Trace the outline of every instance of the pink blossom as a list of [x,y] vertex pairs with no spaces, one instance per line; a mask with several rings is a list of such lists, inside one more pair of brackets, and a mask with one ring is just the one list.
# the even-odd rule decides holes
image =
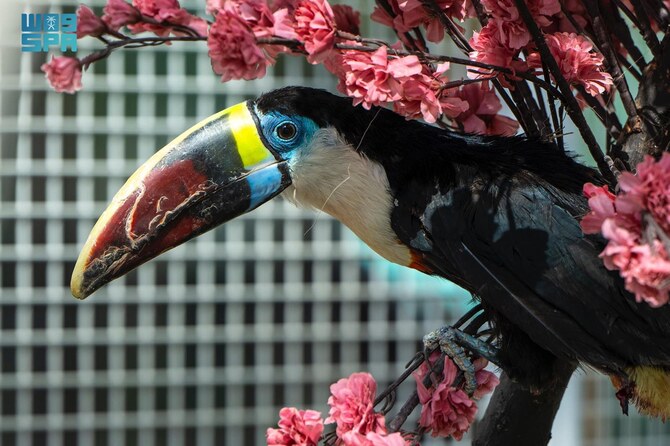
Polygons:
[[[143,32],[150,32],[155,34],[160,37],[166,37],[171,33],[172,29],[170,26],[166,25],[154,24],[142,21],[138,21],[138,22],[127,25],[127,28],[134,34],[139,34]],[[165,44],[170,45],[170,41]]]
[[478,358],[474,361],[475,371],[475,378],[477,385],[477,387],[472,396],[473,400],[478,400],[490,393],[496,388],[500,381],[496,375],[484,369],[488,365],[488,361],[483,358]]
[[584,195],[588,198],[588,202],[591,212],[582,218],[581,223],[582,231],[587,234],[598,233],[602,230],[602,226],[605,220],[609,218],[613,218],[616,214],[615,202],[616,196],[609,191],[607,186],[598,187],[590,183],[586,183],[583,189]]
[[287,9],[290,11],[288,12],[293,12],[299,0],[272,0],[270,5],[272,10],[276,11],[280,9]]
[[216,15],[217,12],[225,7],[223,6],[229,1],[227,0],[206,0],[206,12],[209,14]]
[[337,423],[336,433],[341,439],[346,433],[353,432],[349,437],[351,442],[358,441],[358,434],[364,436],[371,432],[386,433],[384,415],[375,413],[373,405],[376,389],[376,383],[373,377],[367,373],[354,373],[348,378],[343,378],[330,386],[331,395],[328,400],[330,407],[329,415],[325,423]]
[[422,66],[422,72],[408,77],[402,82],[403,93],[402,98],[394,103],[394,110],[409,119],[423,118],[427,122],[432,123],[437,121],[442,113],[451,118],[467,110],[469,106],[463,99],[450,96],[449,91],[441,88],[447,80],[446,73],[449,67],[448,62],[437,65],[435,72],[430,73],[427,67]]
[[[593,50],[593,46],[585,37],[572,33],[556,33],[545,36],[549,49],[559,65],[562,74],[569,83],[582,85],[590,95],[596,96],[608,91],[612,84],[612,78],[610,74],[603,70],[603,56]],[[532,67],[542,67],[540,53],[534,52],[529,55],[528,64]]]
[[115,31],[126,25],[135,23],[141,19],[141,14],[135,7],[123,0],[108,0],[106,5],[103,9],[104,14],[102,18],[109,28]]
[[297,6],[294,12],[295,30],[299,40],[303,42],[305,49],[308,54],[307,59],[310,63],[315,64],[323,62],[330,54],[334,47],[335,41],[335,19],[333,11],[329,3],[325,0],[302,0]]
[[[426,30],[426,37],[429,41],[437,43],[441,42],[444,37],[444,26],[436,16],[428,12],[420,0],[399,0],[398,5],[402,15],[403,31],[422,25]],[[473,9],[469,0],[437,0],[436,3],[439,9],[448,16],[461,20],[465,19]]]
[[477,405],[463,390],[451,387],[457,375],[458,370],[450,358],[445,357],[442,381],[432,388],[427,388],[423,383],[425,375],[428,371],[427,365],[423,370],[413,374],[417,383],[417,389],[422,408],[419,425],[430,431],[433,437],[444,436],[453,436],[456,440],[460,440],[465,432],[469,429],[477,410]]
[[279,37],[289,39],[299,39],[295,31],[293,21],[293,17],[288,8],[277,9],[273,14],[274,26],[272,32],[273,35]]
[[[222,11],[235,15],[248,27],[249,27],[257,39],[269,38],[274,36],[289,39],[297,39],[294,27],[293,17],[287,8],[279,9],[273,12],[270,8],[265,0],[209,0],[207,3],[207,10],[215,15]],[[286,47],[275,45],[259,45],[270,59],[280,53],[290,51]]]
[[[491,19],[485,27],[479,32],[474,32],[473,36],[470,40],[470,44],[473,50],[469,55],[472,60],[483,63],[500,67],[523,70],[526,67],[519,61],[513,60],[520,50],[511,48],[502,41],[498,32],[498,28],[496,23],[496,19]],[[480,72],[487,75],[491,73],[487,70],[481,69]],[[478,77],[478,75],[474,75],[473,77]]]
[[105,33],[107,28],[106,25],[100,17],[96,16],[94,12],[91,9],[84,5],[80,5],[76,12],[77,16],[77,39],[87,36],[98,37]]
[[346,432],[340,437],[340,443],[336,443],[343,446],[408,446],[409,442],[403,438],[402,434],[398,433],[386,434],[385,429],[379,429],[375,432],[368,432],[366,435],[354,430]]
[[209,55],[212,61],[213,70],[222,77],[220,81],[224,82],[234,79],[243,79],[248,80],[263,77],[270,62],[256,43],[255,37],[251,29],[242,21],[238,15],[225,9],[217,14],[215,23],[211,26],[208,41]]
[[190,15],[185,25],[191,28],[195,31],[201,36],[205,36],[208,34],[209,24],[206,20],[196,16]]
[[[275,22],[272,11],[264,0],[219,0],[220,5],[217,8],[226,10],[235,14],[253,30],[256,37],[268,37],[272,36],[272,30]],[[207,2],[209,7],[211,2]]]
[[409,77],[402,84],[403,92],[401,99],[393,103],[395,111],[409,119],[423,118],[427,122],[432,123],[437,121],[442,113],[442,107],[435,91],[431,88],[432,80],[429,76],[422,74]]
[[641,204],[654,218],[654,219],[667,234],[670,234],[670,153],[665,152],[657,163],[652,157],[648,156],[636,167],[636,175],[626,172],[620,177],[620,187],[627,197]]
[[177,25],[189,27],[196,31],[199,35],[206,36],[208,25],[205,20],[199,17],[192,15],[182,8],[177,0],[133,0],[133,5],[144,15],[153,19],[160,24],[149,23],[148,21],[139,21],[128,25],[128,29],[135,34],[143,32],[152,32],[159,36],[164,37],[172,33],[176,35],[186,35],[181,31],[177,31],[170,25]]
[[371,15],[371,19],[386,26],[397,30],[401,33],[401,29],[395,28],[395,24],[394,22],[396,17],[399,17],[400,11],[397,0],[389,0],[388,3],[392,9],[394,13],[394,18],[387,12],[385,8],[380,7],[376,2],[373,11]]
[[58,92],[73,93],[81,89],[82,67],[80,59],[72,57],[52,57],[51,61],[42,65],[41,69],[45,74],[48,81],[53,89]]
[[[634,294],[638,302],[645,302],[654,307],[666,304],[670,297],[670,258],[667,244],[663,244],[663,236],[657,233],[662,231],[667,235],[670,231],[670,154],[666,153],[657,163],[649,156],[637,166],[637,175],[625,171],[619,178],[620,191],[619,195],[613,195],[604,187],[599,187],[589,184],[584,185],[584,192],[588,199],[591,212],[582,219],[581,226],[585,234],[601,232],[608,242],[601,255],[606,268],[619,270],[627,290]],[[650,231],[650,218],[659,228]]]
[[[371,17],[374,21],[381,23],[398,31],[401,36],[415,27],[422,26],[426,29],[426,36],[429,41],[436,42],[440,42],[444,36],[444,28],[438,18],[428,12],[423,5],[420,0],[389,0],[388,4],[391,8],[393,12],[393,17],[383,8],[376,6]],[[456,19],[461,20],[474,15],[474,8],[469,0],[437,0],[436,3],[440,10],[448,16]]]
[[[402,98],[402,85],[399,79],[400,71],[408,75],[421,73],[421,66],[417,56],[409,56],[405,58],[395,59],[392,66],[389,60],[386,47],[381,47],[373,53],[358,51],[343,51],[341,60],[344,67],[344,77],[340,79],[339,88],[354,100],[354,105],[362,104],[364,108],[369,109],[374,105],[380,105],[387,102],[393,102]],[[398,74],[393,70],[398,69]]]
[[334,14],[334,19],[337,29],[346,32],[357,35],[360,34],[360,13],[352,8],[351,6],[345,5],[338,4],[331,6]]
[[444,73],[448,68],[448,64],[440,64],[435,72],[431,72],[426,66],[422,65],[417,56],[389,57],[386,46],[371,53],[360,51],[345,51],[340,55],[326,60],[326,67],[340,78],[338,89],[354,99],[354,105],[362,104],[364,108],[369,109],[373,106],[392,102],[395,111],[409,119],[423,118],[427,122],[436,122],[445,111],[449,117],[457,115],[468,109],[468,104],[461,99],[449,96],[440,88],[446,80]]
[[502,107],[500,101],[493,90],[491,90],[489,83],[486,81],[464,85],[453,95],[462,99],[470,105],[467,110],[452,119],[461,127],[463,131],[470,133],[511,136],[515,134],[518,128],[518,123],[512,119],[498,114]]
[[603,224],[602,233],[609,241],[601,256],[606,267],[611,270],[618,269],[625,282],[626,289],[635,295],[638,302],[645,302],[653,307],[660,307],[668,302],[670,290],[670,258],[662,242],[656,239],[650,243],[640,243],[640,235],[639,230],[632,231],[625,227],[617,225],[616,219],[607,219]]
[[133,0],[133,5],[143,14],[150,17],[156,17],[160,14],[166,11],[182,9],[178,1],[179,0]]
[[[500,42],[506,47],[510,49],[519,49],[524,47],[530,42],[531,38],[514,0],[481,0],[487,12],[495,19],[492,22],[497,31]],[[527,0],[526,4],[537,25],[544,28],[552,23],[550,18],[561,11],[560,3],[556,0]]]
[[316,446],[320,438],[324,428],[323,420],[321,417],[321,413],[313,410],[301,410],[291,407],[285,407],[280,410],[280,414],[279,429],[272,428],[268,428],[266,432],[267,446]]
[[409,442],[405,440],[401,434],[396,432],[396,433],[385,435],[374,432],[371,432],[366,435],[366,439],[370,442],[370,446],[405,446],[409,445]]

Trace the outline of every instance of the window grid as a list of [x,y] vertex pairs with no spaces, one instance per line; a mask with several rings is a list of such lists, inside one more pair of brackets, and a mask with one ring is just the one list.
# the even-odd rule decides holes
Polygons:
[[[39,69],[40,56],[21,54],[16,46],[2,49],[17,65],[4,65],[0,71],[3,98],[15,98],[12,109],[4,108],[0,128],[2,159],[0,166],[0,361],[0,445],[180,445],[263,444],[265,428],[276,425],[279,407],[289,405],[326,411],[329,384],[360,369],[370,371],[382,385],[391,381],[418,349],[422,335],[449,319],[451,287],[438,280],[427,283],[420,274],[389,267],[336,221],[277,200],[179,248],[106,287],[82,303],[69,297],[68,279],[79,249],[101,210],[134,169],[181,130],[220,109],[282,85],[309,85],[333,88],[331,77],[290,57],[268,77],[258,81],[220,84],[201,44],[176,45],[168,49],[116,53],[105,63],[95,65],[84,77],[84,90],[73,96],[50,92]],[[32,12],[74,10],[77,2],[13,2],[14,10]],[[96,45],[83,39],[79,50],[85,54]],[[406,399],[411,383],[399,395]],[[169,56],[170,76],[164,75]],[[187,8],[201,2],[182,2]]]
[[[17,38],[2,39],[0,63],[0,160],[0,445],[55,445],[262,445],[265,428],[275,425],[282,404],[327,411],[328,384],[355,371],[370,371],[382,386],[396,377],[418,348],[421,336],[457,315],[465,306],[463,294],[444,282],[383,262],[341,225],[328,217],[296,209],[278,200],[170,252],[80,303],[69,296],[68,281],[78,251],[99,213],[130,173],[179,131],[222,108],[283,85],[309,85],[334,89],[332,78],[319,68],[304,65],[298,58],[284,58],[265,80],[221,84],[212,71],[202,44],[176,44],[170,49],[116,53],[105,63],[95,65],[84,77],[84,90],[73,96],[50,93],[38,67],[45,59],[19,52]],[[665,445],[670,437],[669,426],[634,415],[622,418],[607,379],[590,374],[575,377],[566,404],[574,409],[568,417],[579,431],[579,445]],[[73,11],[79,2],[50,0],[8,1],[3,4],[8,16],[18,17],[20,12]],[[8,21],[2,30],[18,34],[18,20]],[[181,1],[186,8],[203,8],[204,1]],[[83,39],[79,50],[87,54],[96,44]],[[372,10],[372,2],[355,2],[364,13]],[[406,399],[412,384],[402,388],[398,400]],[[101,9],[104,0],[86,2]]]

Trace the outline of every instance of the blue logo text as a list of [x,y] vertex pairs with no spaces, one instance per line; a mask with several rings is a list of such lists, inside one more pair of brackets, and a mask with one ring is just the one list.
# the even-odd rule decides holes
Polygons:
[[23,13],[21,16],[21,48],[22,52],[46,52],[52,47],[59,47],[61,52],[72,51],[77,52],[77,17],[75,13],[63,14],[31,14]]

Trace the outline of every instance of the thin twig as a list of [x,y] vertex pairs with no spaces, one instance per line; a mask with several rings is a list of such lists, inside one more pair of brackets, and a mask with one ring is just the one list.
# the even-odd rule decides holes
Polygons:
[[609,34],[606,30],[597,0],[586,0],[584,3],[593,22],[593,28],[598,45],[607,61],[608,67],[616,87],[619,93],[625,110],[630,119],[638,115],[634,100],[629,90],[627,82],[618,62],[616,55],[611,45]]
[[652,28],[651,23],[643,5],[639,0],[630,0],[634,8],[635,13],[638,19],[640,28],[642,32],[645,41],[655,56],[660,55],[661,51],[661,47],[657,37]]
[[90,54],[82,59],[81,62],[84,67],[87,67],[91,64],[107,57],[115,50],[124,47],[131,49],[142,48],[140,47],[161,45],[168,42],[187,41],[206,41],[208,37],[202,36],[175,36],[171,37],[167,36],[165,37],[148,37],[130,38],[109,42],[105,48]]
[[[606,25],[614,34],[619,41],[624,47],[632,60],[641,71],[645,70],[646,64],[644,56],[633,39],[630,32],[630,27],[620,15],[620,9],[613,3],[598,3]],[[627,60],[624,56],[617,52],[619,59]],[[635,77],[641,80],[641,75]],[[628,63],[626,60],[626,64],[622,63],[625,67]]]
[[454,329],[455,328],[459,328],[474,316],[481,311],[483,311],[483,308],[481,304],[477,304],[477,305],[473,307],[469,310],[457,321],[453,324]]
[[[408,32],[403,33],[399,33],[394,27],[393,29],[397,36],[402,40],[407,43],[410,48],[415,51],[425,51],[426,49],[425,43],[422,45],[417,43],[412,35]],[[384,0],[376,0],[376,2],[393,20],[396,16],[396,15],[388,1]]]
[[[552,95],[548,95],[547,100],[549,107],[553,124],[554,134],[555,132],[555,138],[558,146],[561,150],[565,150],[563,138],[563,128],[562,121],[559,122],[559,118],[556,109],[555,102],[554,104],[555,99]],[[544,74],[545,81],[550,82],[550,76],[546,64],[542,61],[543,76]]]
[[627,17],[637,29],[641,30],[641,26],[636,16],[635,15],[622,0],[613,0],[613,1],[620,10],[624,12],[624,13]]
[[374,406],[376,406],[382,402],[385,398],[395,391],[399,385],[407,379],[415,370],[419,368],[424,361],[423,352],[419,352],[413,359],[409,366],[405,370],[401,375],[382,392],[377,396],[374,402]]
[[454,42],[460,49],[466,53],[472,51],[468,41],[458,30],[453,22],[443,12],[434,0],[420,0],[424,8],[429,15],[435,17],[439,20],[443,27],[449,34]]
[[[388,423],[388,428],[390,432],[398,432],[406,420],[420,402],[416,388],[411,395],[401,408],[394,418]],[[442,354],[437,362],[432,365],[429,364],[430,372],[426,374],[423,380],[423,384],[427,387],[433,386],[433,376],[441,376],[444,366],[444,354]]]
[[581,99],[587,103],[601,123],[605,126],[615,139],[618,138],[619,134],[622,130],[622,126],[615,113],[604,108],[599,101],[588,93],[582,85],[575,85],[574,87],[578,92],[581,97]]
[[594,135],[584,117],[574,96],[570,90],[570,86],[562,74],[555,59],[551,53],[541,32],[534,20],[524,0],[515,0],[515,3],[526,25],[530,32],[543,60],[546,64],[564,97],[564,103],[568,112],[574,123],[579,130],[590,152],[604,177],[614,185],[616,180],[611,173],[604,158],[604,154]]
[[401,408],[398,413],[388,424],[388,428],[389,432],[397,432],[402,426],[409,416],[414,410],[419,403],[419,399],[417,390],[415,389],[410,397]]

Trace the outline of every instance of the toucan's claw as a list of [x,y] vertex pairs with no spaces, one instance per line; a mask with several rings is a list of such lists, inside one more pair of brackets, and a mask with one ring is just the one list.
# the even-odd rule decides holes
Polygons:
[[500,365],[498,352],[498,348],[487,343],[481,340],[476,337],[451,326],[445,326],[428,334],[423,338],[424,348],[427,355],[439,348],[440,351],[453,360],[457,367],[462,371],[465,382],[464,390],[471,397],[477,388],[477,384],[475,376],[476,369],[468,352],[477,357],[482,357],[495,364]]

